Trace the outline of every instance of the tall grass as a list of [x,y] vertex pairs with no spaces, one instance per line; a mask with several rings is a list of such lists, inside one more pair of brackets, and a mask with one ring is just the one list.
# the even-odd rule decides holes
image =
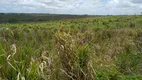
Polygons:
[[[141,63],[142,55],[142,30],[140,26],[142,25],[139,21],[142,17],[136,18],[132,16],[128,17],[101,17],[80,19],[63,21],[58,21],[46,23],[34,24],[2,24],[0,30],[0,78],[6,80],[132,80],[142,80],[142,67]],[[132,21],[133,18],[134,24]],[[126,23],[122,22],[126,21]]]

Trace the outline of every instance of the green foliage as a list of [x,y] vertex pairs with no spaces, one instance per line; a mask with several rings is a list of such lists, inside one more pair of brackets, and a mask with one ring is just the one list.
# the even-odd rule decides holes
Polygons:
[[[141,27],[142,23],[141,24],[142,16],[107,16],[101,17],[97,17],[93,17],[73,19],[69,20],[70,19],[55,21],[51,21],[40,23],[4,24],[0,24],[0,79],[9,80],[51,80],[142,80],[142,66],[142,34],[141,36],[142,31]],[[42,18],[36,19],[38,20]]]
[[142,60],[142,54],[141,53],[137,54],[126,53],[122,53],[118,56],[117,63],[117,64],[121,73],[129,75],[136,75],[141,73],[137,72],[141,69],[142,65],[141,66]]
[[56,34],[57,44],[58,42],[58,48],[57,46],[58,50],[57,51],[59,54],[60,59],[63,66],[63,68],[67,74],[68,75],[67,79],[77,79],[86,80],[87,78],[87,66],[89,59],[88,48],[88,44],[86,43],[80,44],[76,43],[78,42],[78,40],[77,38],[76,40],[72,38],[77,36],[71,36],[70,34],[64,33],[59,32],[59,33]]
[[14,23],[18,22],[18,20],[14,18],[10,19],[7,21],[10,23]]
[[82,68],[82,69],[87,66],[87,62],[89,57],[88,48],[88,44],[83,44],[85,45],[80,46],[77,51],[78,56],[79,60],[78,58],[79,62],[78,60],[80,68]]
[[123,76],[119,79],[122,80],[141,80],[142,79],[142,75],[137,75],[135,76]]

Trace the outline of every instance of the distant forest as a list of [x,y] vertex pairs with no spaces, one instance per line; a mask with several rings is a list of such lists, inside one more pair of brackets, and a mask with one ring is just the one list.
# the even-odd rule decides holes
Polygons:
[[81,18],[88,17],[88,15],[71,15],[57,14],[45,14],[31,13],[30,14],[26,13],[0,13],[0,23],[16,23],[31,22],[37,22],[48,21],[57,20],[68,19]]

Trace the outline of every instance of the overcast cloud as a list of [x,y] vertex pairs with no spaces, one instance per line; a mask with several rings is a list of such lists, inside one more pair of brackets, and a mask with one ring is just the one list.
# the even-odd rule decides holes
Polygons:
[[3,12],[8,13],[6,12],[21,13],[47,13],[64,14],[88,14],[101,15],[114,14],[118,15],[116,14],[140,14],[142,11],[142,0],[0,0],[0,10],[1,14]]

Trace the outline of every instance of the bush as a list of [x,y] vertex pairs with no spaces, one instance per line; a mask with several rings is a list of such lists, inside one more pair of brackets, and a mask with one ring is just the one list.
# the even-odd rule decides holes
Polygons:
[[88,44],[86,43],[78,44],[77,38],[76,40],[73,38],[74,37],[66,33],[65,33],[60,32],[56,34],[57,44],[58,44],[57,51],[59,55],[59,57],[61,61],[62,67],[63,65],[63,69],[66,73],[68,75],[64,77],[67,77],[67,80],[73,79],[78,80],[88,80],[87,77],[88,79],[88,74],[87,65],[89,61],[88,46]]
[[10,23],[14,23],[18,22],[18,20],[14,18],[10,19],[7,21]]

